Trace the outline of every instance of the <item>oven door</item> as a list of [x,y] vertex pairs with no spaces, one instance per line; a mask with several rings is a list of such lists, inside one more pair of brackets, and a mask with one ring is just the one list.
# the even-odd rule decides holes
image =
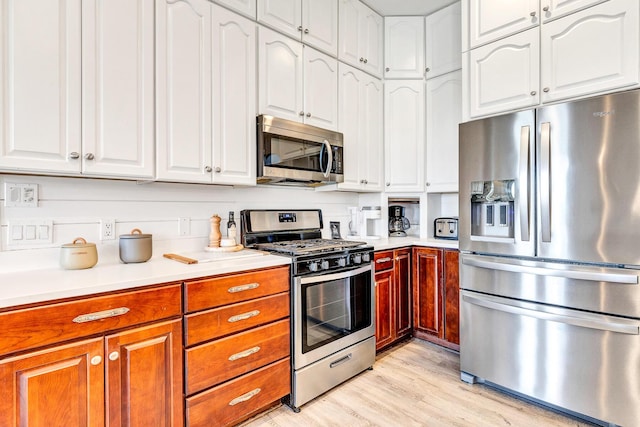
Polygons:
[[375,299],[373,274],[371,264],[344,272],[308,277],[294,277],[294,310],[293,326],[294,368],[299,369],[349,346],[375,335]]

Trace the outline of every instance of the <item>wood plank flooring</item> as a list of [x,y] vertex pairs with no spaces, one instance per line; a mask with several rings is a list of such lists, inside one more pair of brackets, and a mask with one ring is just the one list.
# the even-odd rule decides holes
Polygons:
[[432,427],[457,426],[461,427],[476,426],[546,427],[585,426],[591,425],[548,410],[479,384],[471,385],[461,382],[459,374],[459,355],[419,339],[412,339],[378,355],[373,371],[366,371],[303,406],[298,414],[285,406],[279,406],[267,413],[245,422],[242,427],[307,427],[342,426],[346,427],[371,426],[427,426]]

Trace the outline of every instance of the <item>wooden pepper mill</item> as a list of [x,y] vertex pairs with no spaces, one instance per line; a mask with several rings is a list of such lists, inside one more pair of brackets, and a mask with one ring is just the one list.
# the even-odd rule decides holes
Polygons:
[[222,237],[220,229],[220,225],[221,219],[216,213],[210,218],[211,225],[211,229],[209,237],[209,247],[220,247],[221,237]]

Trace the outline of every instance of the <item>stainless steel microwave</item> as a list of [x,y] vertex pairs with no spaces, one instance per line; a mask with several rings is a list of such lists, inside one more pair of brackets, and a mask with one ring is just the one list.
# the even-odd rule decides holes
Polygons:
[[297,122],[260,114],[257,118],[257,183],[267,183],[309,185],[317,185],[343,182],[343,133],[336,132]]

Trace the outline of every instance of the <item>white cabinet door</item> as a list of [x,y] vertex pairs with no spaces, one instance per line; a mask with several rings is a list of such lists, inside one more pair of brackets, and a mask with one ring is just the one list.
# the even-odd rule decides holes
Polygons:
[[212,26],[213,66],[213,183],[225,184],[256,185],[256,29],[255,23],[214,5]]
[[337,57],[338,41],[338,0],[302,0],[302,40],[307,44]]
[[72,174],[80,173],[81,132],[81,0],[60,1],[44,0],[26,2],[22,0],[3,0],[0,7],[0,170],[31,171]]
[[386,17],[384,20],[384,34],[385,78],[422,78],[424,71],[424,18],[416,16],[408,16],[406,17]]
[[424,174],[425,159],[424,155],[425,135],[424,131],[425,111],[425,90],[423,81],[407,80],[389,80],[385,82],[384,98],[385,142],[385,191],[390,192],[423,192],[425,187]]
[[469,113],[471,117],[475,117],[537,105],[539,101],[539,34],[538,29],[531,29],[499,41],[469,51],[469,59],[468,88],[465,92],[469,98]]
[[545,23],[549,21],[566,15],[602,2],[606,1],[608,0],[541,0],[541,6],[542,22]]
[[259,22],[277,29],[293,38],[300,40],[302,27],[302,16],[301,9],[302,5],[301,0],[257,0],[257,17]]
[[554,101],[639,84],[639,4],[637,0],[611,0],[543,25],[541,38],[542,42],[541,51],[543,102]]
[[425,23],[426,37],[426,56],[425,67],[426,77],[429,79],[461,68],[461,8],[460,1],[426,17]]
[[267,114],[291,120],[302,121],[304,113],[303,106],[303,70],[302,45],[265,27],[259,27],[258,32],[259,36],[258,59],[258,110],[259,114]]
[[212,125],[211,70],[212,61],[211,50],[211,4],[206,0],[158,0],[156,4],[156,67],[157,76],[156,99],[157,176],[159,180],[211,183],[211,174],[207,168],[211,168]]
[[539,0],[523,0],[515,1],[493,0],[467,0],[470,2],[469,7],[469,43],[471,48],[494,41],[498,39],[521,31],[539,24]]
[[426,174],[427,192],[458,192],[458,126],[462,119],[462,88],[461,71],[455,71],[427,81],[426,86]]
[[82,2],[82,80],[83,102],[83,174],[105,176],[153,178],[155,169],[154,102],[154,29],[155,21],[153,0],[87,0]]
[[361,32],[360,27],[363,24],[360,18],[362,6],[359,0],[339,0],[339,43],[338,56],[340,60],[359,68],[363,68],[360,60],[362,48]]
[[383,87],[381,81],[361,71],[340,62],[339,67],[339,130],[344,136],[344,146],[343,153],[345,174],[343,183],[338,184],[338,189],[362,192],[382,191],[383,187]]
[[336,59],[313,49],[309,47],[304,47],[304,122],[316,126],[336,131],[338,124],[337,114],[338,104],[337,98],[338,94],[338,63]]
[[[383,68],[383,35],[384,27],[383,18],[371,9],[363,4],[360,4],[362,9],[360,17],[362,24],[359,25],[361,40],[359,44],[362,48],[362,69],[372,74],[377,77],[381,77]],[[360,62],[360,57],[357,61]]]
[[212,0],[218,3],[228,7],[256,21],[257,13],[256,8],[257,2],[256,0]]

